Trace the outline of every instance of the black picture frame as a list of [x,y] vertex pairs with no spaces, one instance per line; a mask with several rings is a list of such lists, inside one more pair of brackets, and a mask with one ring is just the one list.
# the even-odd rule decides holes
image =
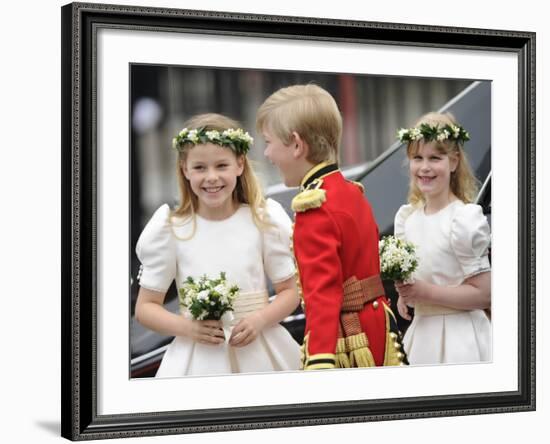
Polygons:
[[[299,17],[276,16],[95,4],[73,3],[62,7],[62,89],[62,345],[62,436],[72,440],[81,440],[326,424],[525,411],[535,410],[535,77],[535,33],[498,30],[459,28]],[[98,175],[96,125],[97,112],[96,89],[96,31],[100,28],[201,33],[221,35],[393,45],[510,52],[518,57],[518,135],[518,245],[518,350],[518,373],[517,390],[504,392],[327,402],[132,414],[102,415],[97,414],[97,256],[97,185]]]

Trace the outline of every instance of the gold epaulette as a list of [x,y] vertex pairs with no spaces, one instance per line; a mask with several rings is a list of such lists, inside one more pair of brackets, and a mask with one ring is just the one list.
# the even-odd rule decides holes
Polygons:
[[300,193],[293,198],[291,206],[293,211],[298,212],[304,212],[308,210],[317,208],[321,207],[326,200],[326,194],[325,190],[319,189],[313,190],[305,190]]
[[304,212],[308,210],[317,208],[321,207],[326,200],[326,191],[320,188],[322,184],[322,179],[317,179],[309,185],[306,189],[302,191],[293,198],[291,205],[292,210],[296,212]]

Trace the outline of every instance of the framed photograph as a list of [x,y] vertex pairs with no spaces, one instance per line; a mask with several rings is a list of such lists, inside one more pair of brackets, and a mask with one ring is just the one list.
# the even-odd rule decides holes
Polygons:
[[[334,20],[327,19],[72,3],[62,8],[62,436],[72,440],[112,438],[444,416],[524,411],[535,409],[535,34],[525,32]],[[144,331],[134,319],[139,264],[135,252],[137,237],[158,206],[178,200],[171,140],[190,116],[204,112],[218,112],[239,119],[256,139],[250,157],[255,161],[267,195],[287,209],[296,190],[283,187],[274,169],[264,160],[262,138],[254,129],[256,109],[275,89],[297,83],[317,83],[333,95],[342,111],[344,126],[340,166],[346,178],[363,183],[383,234],[393,232],[393,214],[406,201],[407,183],[402,144],[395,140],[396,129],[412,125],[417,117],[430,110],[451,111],[473,136],[467,154],[482,185],[478,200],[491,224],[492,297],[491,301],[492,357],[487,362],[344,369],[309,372],[297,370],[152,379],[170,339]],[[281,323],[299,343],[303,338],[303,313],[299,309]]]

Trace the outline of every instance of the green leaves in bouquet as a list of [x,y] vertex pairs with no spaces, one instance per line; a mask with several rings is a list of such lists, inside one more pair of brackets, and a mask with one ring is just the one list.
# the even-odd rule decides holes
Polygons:
[[418,260],[416,254],[416,249],[414,244],[393,236],[386,236],[379,242],[379,248],[381,271],[381,278],[385,280],[404,281],[410,278],[418,266]]
[[238,286],[234,285],[230,287],[227,284],[225,272],[221,272],[219,278],[215,279],[211,279],[204,275],[200,277],[197,282],[192,276],[187,277],[179,291],[179,295],[180,305],[187,308],[194,319],[201,320],[218,320],[228,311],[233,311],[233,302],[239,290]]

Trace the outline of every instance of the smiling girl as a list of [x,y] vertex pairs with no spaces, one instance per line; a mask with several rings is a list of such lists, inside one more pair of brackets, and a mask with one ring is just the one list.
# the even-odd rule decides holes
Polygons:
[[490,241],[490,229],[480,206],[472,203],[477,193],[476,183],[462,146],[470,138],[467,132],[450,114],[430,113],[422,117],[413,128],[401,129],[398,136],[407,146],[410,180],[408,204],[401,207],[395,217],[395,235],[416,245],[419,259],[419,266],[411,283],[395,283],[399,294],[398,311],[403,318],[411,320],[409,307],[414,307],[414,318],[404,337],[405,350],[411,364],[460,363],[487,361],[491,359],[491,324],[484,311],[491,306],[491,276],[488,252]]
[[[143,325],[161,334],[175,337],[168,347],[156,376],[161,377],[286,370],[298,369],[300,361],[299,346],[279,322],[295,310],[299,302],[295,284],[295,268],[289,245],[291,222],[283,208],[273,200],[264,200],[257,180],[246,156],[253,139],[234,121],[217,113],[193,116],[173,140],[173,147],[178,151],[177,172],[181,204],[172,212],[166,203],[158,209],[142,232],[136,247],[136,252],[141,263],[140,288],[136,305],[136,318]],[[174,279],[178,290],[189,276],[196,279],[204,275],[213,278],[217,276],[224,271],[228,282],[239,287],[240,291],[235,301],[231,337],[225,338],[220,320],[193,320],[187,312],[174,314],[163,307],[166,292]],[[277,295],[269,304],[265,275],[270,279]]]

